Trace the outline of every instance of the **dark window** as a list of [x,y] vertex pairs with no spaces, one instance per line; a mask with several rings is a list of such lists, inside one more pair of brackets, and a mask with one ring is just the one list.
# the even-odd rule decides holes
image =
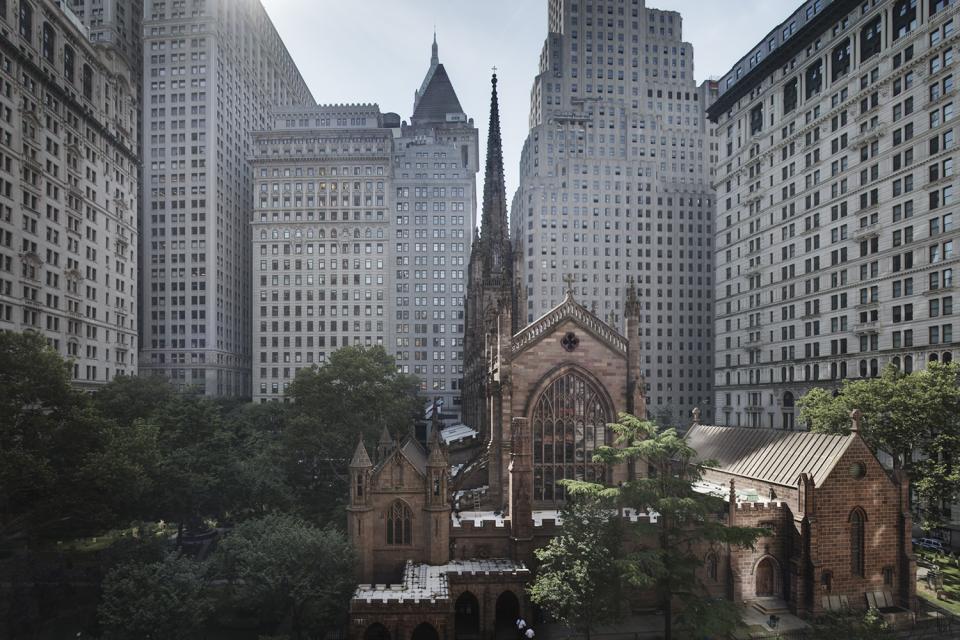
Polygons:
[[850,58],[851,46],[850,39],[846,38],[840,45],[833,49],[831,56],[831,76],[833,82],[850,70]]
[[798,100],[798,78],[793,78],[785,84],[784,91],[784,113],[788,113],[796,108]]
[[411,544],[412,519],[412,513],[409,507],[401,501],[397,500],[388,510],[386,517],[386,540],[387,544],[396,545],[407,545]]
[[822,60],[819,60],[807,67],[805,75],[805,97],[809,98],[820,91],[822,87]]
[[88,100],[92,100],[93,96],[93,69],[88,65],[84,64],[82,74],[82,90],[83,94]]
[[881,51],[881,38],[882,28],[880,14],[873,19],[860,31],[860,52],[861,62],[877,54]]
[[893,10],[893,39],[894,41],[907,34],[917,26],[917,0],[898,0],[895,4]]
[[75,57],[74,50],[69,46],[64,46],[64,74],[68,82],[73,83],[74,81],[75,67]]
[[751,135],[755,134],[761,131],[763,126],[763,104],[759,104],[750,110],[750,123]]
[[56,37],[54,29],[50,24],[45,22],[43,25],[42,34],[42,56],[48,61],[53,62],[55,54],[55,43]]
[[32,25],[33,9],[31,5],[24,1],[22,1],[20,5],[19,27],[21,36],[25,38],[28,42],[32,42]]

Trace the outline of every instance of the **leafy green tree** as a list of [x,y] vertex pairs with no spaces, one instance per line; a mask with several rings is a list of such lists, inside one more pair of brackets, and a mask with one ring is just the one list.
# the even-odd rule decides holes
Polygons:
[[394,434],[406,433],[422,407],[417,395],[418,383],[414,377],[398,373],[394,359],[381,347],[344,347],[335,352],[323,366],[301,370],[287,392],[295,401],[283,434],[284,457],[288,475],[301,503],[316,510],[315,515],[323,518],[338,514],[348,493],[347,465],[361,433],[370,446],[385,426]]
[[[950,505],[960,493],[960,468],[956,463],[960,455],[960,364],[931,362],[926,369],[906,374],[889,365],[878,378],[845,380],[837,396],[822,388],[813,389],[799,400],[800,420],[809,424],[815,432],[849,434],[851,410],[862,410],[861,435],[874,450],[888,452],[893,458],[894,466],[905,470],[924,505],[922,527],[928,530],[944,522],[944,505]],[[914,451],[922,454],[919,461],[914,461]]]
[[166,379],[160,376],[119,376],[98,390],[93,397],[94,404],[103,416],[116,420],[122,426],[131,425],[136,419],[148,419],[152,417],[174,398],[175,391]]
[[224,538],[216,550],[213,561],[219,578],[230,581],[234,605],[244,609],[258,611],[264,618],[278,622],[293,638],[322,637],[340,621],[347,610],[354,586],[355,551],[343,534],[332,529],[320,529],[290,515],[276,514],[243,522]]
[[621,594],[619,558],[622,552],[623,526],[621,519],[616,517],[615,500],[601,494],[594,485],[588,486],[581,485],[570,487],[567,504],[561,509],[562,533],[534,553],[540,562],[535,580],[528,590],[532,601],[545,609],[556,619],[584,634],[588,640],[596,627],[621,619]]
[[104,419],[91,404],[88,396],[71,387],[69,364],[37,334],[4,332],[0,336],[0,443],[0,535],[8,541],[84,535],[113,527],[132,517],[147,485],[142,474],[155,456],[152,431],[143,424],[124,432],[114,421]]
[[[666,640],[672,640],[675,624],[683,635],[725,634],[731,632],[739,618],[734,603],[710,598],[697,575],[704,562],[697,549],[712,544],[750,548],[765,530],[756,528],[727,526],[717,515],[727,509],[722,499],[694,491],[693,485],[702,478],[706,461],[698,461],[696,453],[674,429],[659,431],[654,423],[626,414],[621,414],[617,423],[611,425],[616,435],[616,445],[599,448],[595,459],[608,464],[619,464],[642,460],[651,470],[650,476],[626,482],[621,487],[600,489],[585,483],[575,483],[573,491],[599,491],[600,495],[617,500],[619,505],[645,512],[651,510],[658,514],[656,521],[631,523],[629,529],[635,536],[633,551],[627,552],[623,565],[626,581],[639,588],[655,590],[664,612],[664,632]],[[675,599],[683,603],[682,612],[674,621],[673,605]]]
[[211,603],[205,592],[205,565],[189,558],[170,555],[162,561],[149,563],[131,562],[120,565],[108,573],[104,580],[99,615],[105,640],[133,638],[157,639],[178,638],[186,640],[201,637],[204,624],[211,611]]

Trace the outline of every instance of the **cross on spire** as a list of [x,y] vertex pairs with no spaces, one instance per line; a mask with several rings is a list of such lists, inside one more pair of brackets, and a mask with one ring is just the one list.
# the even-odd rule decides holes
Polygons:
[[563,277],[563,281],[567,284],[566,292],[569,294],[573,294],[573,285],[575,280],[573,274],[568,273]]

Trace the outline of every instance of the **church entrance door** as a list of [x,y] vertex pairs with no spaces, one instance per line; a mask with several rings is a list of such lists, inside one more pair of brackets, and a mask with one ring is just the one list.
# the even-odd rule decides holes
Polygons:
[[411,640],[439,640],[439,635],[436,629],[430,624],[426,622],[423,622],[415,628],[411,636]]
[[772,597],[778,595],[776,587],[775,576],[776,572],[774,562],[770,557],[766,557],[758,564],[755,574],[755,592],[757,597]]
[[497,638],[515,638],[517,633],[516,626],[516,621],[520,614],[520,605],[517,596],[511,591],[503,591],[497,599],[495,607],[495,625]]
[[455,604],[455,636],[456,640],[471,640],[479,637],[480,624],[479,603],[476,597],[470,591],[466,591],[460,595]]

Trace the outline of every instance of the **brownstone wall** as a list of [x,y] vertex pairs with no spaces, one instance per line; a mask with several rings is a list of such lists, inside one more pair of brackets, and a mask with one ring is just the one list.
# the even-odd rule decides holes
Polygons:
[[[850,607],[867,608],[864,592],[885,590],[897,595],[900,569],[898,565],[899,552],[897,532],[900,515],[899,490],[860,438],[856,438],[823,484],[815,489],[815,518],[811,528],[811,556],[817,571],[814,577],[814,605],[819,606],[823,593],[820,583],[822,571],[832,570],[832,595],[848,595]],[[865,531],[865,574],[862,578],[853,574],[851,564],[850,529],[849,516],[855,507],[861,507],[867,516]],[[866,464],[866,475],[859,479],[851,476],[850,467],[856,463]],[[883,567],[894,567],[892,584],[884,585]]]

